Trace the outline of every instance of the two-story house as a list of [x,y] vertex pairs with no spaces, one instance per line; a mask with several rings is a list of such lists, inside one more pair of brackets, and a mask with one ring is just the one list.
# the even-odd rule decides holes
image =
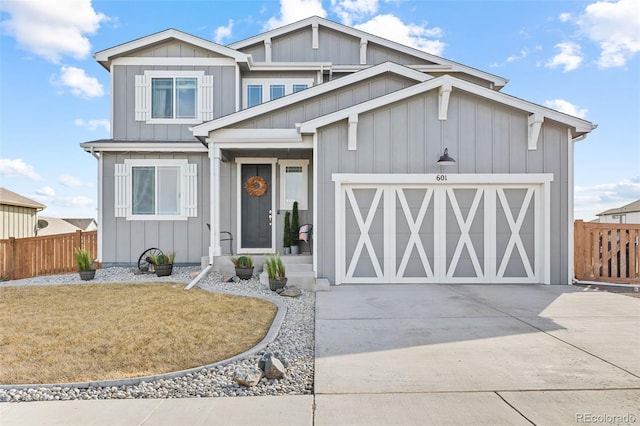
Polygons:
[[506,79],[315,16],[226,46],[170,29],[95,53],[95,59],[111,73],[112,139],[82,143],[82,147],[98,159],[100,260],[105,265],[134,263],[147,247],[176,250],[178,262],[197,263],[207,255],[211,264],[229,252],[225,232],[233,234],[233,252],[261,254],[282,250],[283,214],[298,200],[302,223],[314,224],[313,267],[316,277],[335,283],[459,282],[464,283],[569,283],[572,277],[573,145],[596,127],[588,122],[500,92]]

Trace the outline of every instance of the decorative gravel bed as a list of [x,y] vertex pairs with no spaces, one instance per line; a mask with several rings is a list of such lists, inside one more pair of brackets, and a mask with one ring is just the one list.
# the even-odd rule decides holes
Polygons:
[[[238,282],[224,282],[221,275],[211,272],[199,282],[198,286],[206,290],[261,297],[286,303],[286,314],[276,339],[262,351],[243,359],[230,362],[221,362],[210,368],[204,368],[177,377],[155,380],[132,385],[83,387],[62,385],[0,388],[0,402],[38,401],[84,399],[166,398],[217,397],[312,394],[313,390],[314,354],[314,323],[315,293],[304,291],[300,297],[292,298],[279,296],[260,283],[257,278]],[[129,268],[109,268],[96,271],[96,279],[87,283],[130,282],[180,282],[186,286],[191,280],[191,274],[199,270],[195,267],[175,267],[172,276],[159,278],[149,274],[137,275]],[[235,370],[257,367],[259,361],[265,353],[273,353],[281,360],[286,368],[284,379],[270,380],[263,377],[257,386],[245,387],[234,382],[232,378]],[[0,285],[41,285],[86,283],[75,273],[11,281]]]

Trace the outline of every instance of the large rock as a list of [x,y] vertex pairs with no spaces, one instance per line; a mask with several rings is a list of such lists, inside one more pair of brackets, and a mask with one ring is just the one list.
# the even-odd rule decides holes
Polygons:
[[269,379],[282,379],[285,374],[285,368],[280,360],[271,354],[267,354],[259,361],[259,366],[264,372],[265,376]]
[[255,368],[240,368],[235,371],[233,376],[233,380],[238,383],[244,386],[251,387],[257,385],[262,377],[262,370]]
[[302,293],[302,291],[298,288],[294,286],[293,286],[285,288],[282,292],[278,293],[282,296],[293,297],[299,297]]

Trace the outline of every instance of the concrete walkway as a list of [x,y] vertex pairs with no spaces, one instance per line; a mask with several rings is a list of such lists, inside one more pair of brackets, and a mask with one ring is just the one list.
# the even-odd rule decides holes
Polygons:
[[8,403],[0,404],[0,425],[230,425],[348,425],[423,425],[428,424],[473,425],[552,425],[589,423],[612,424],[640,424],[640,299],[564,286],[489,285],[406,285],[386,286],[355,285],[333,287],[331,292],[318,293],[316,301],[316,353],[315,396],[299,396],[154,400],[126,400]]

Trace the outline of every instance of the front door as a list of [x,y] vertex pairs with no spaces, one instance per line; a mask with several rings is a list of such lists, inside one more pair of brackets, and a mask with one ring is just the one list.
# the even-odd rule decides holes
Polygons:
[[273,250],[272,228],[274,189],[272,182],[273,164],[241,164],[241,185],[240,189],[241,217],[241,246],[239,251],[260,253]]

